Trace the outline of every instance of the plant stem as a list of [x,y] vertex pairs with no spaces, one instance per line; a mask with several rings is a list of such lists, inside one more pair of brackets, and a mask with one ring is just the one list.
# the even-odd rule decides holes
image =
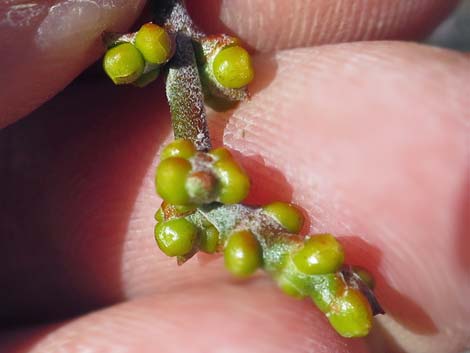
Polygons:
[[208,151],[211,147],[210,137],[207,124],[207,120],[204,103],[204,97],[193,45],[193,40],[199,38],[203,35],[193,23],[187,11],[183,0],[154,1],[155,11],[155,21],[163,25],[169,32],[175,36],[176,50],[173,58],[170,62],[166,82],[166,90],[172,118],[172,122],[175,139],[184,139],[191,140],[199,151]]
[[176,36],[176,51],[174,56],[169,65],[169,69],[166,81],[167,96],[170,107],[174,134],[176,139],[180,138],[184,139],[191,140],[199,151],[208,151],[211,147],[201,83],[192,44],[192,39],[185,34],[180,32]]

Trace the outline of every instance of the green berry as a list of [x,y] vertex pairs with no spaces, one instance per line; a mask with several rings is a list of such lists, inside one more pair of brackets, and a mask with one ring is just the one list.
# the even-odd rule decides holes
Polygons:
[[218,247],[219,241],[219,233],[217,229],[212,225],[210,225],[205,228],[204,232],[202,232],[200,240],[200,249],[205,252],[211,254],[216,252]]
[[224,260],[226,268],[234,275],[238,277],[246,277],[254,273],[258,268],[262,266],[262,250],[258,241],[250,231],[240,231],[232,234],[229,238],[225,246],[224,253]]
[[158,222],[163,222],[165,218],[164,216],[164,212],[162,207],[160,207],[155,214],[155,220]]
[[217,161],[227,159],[232,159],[233,157],[231,153],[228,149],[223,147],[218,147],[220,148],[212,149],[213,150],[209,151],[209,155],[210,155]]
[[142,54],[146,61],[153,64],[163,64],[169,60],[172,52],[172,44],[171,39],[165,29],[152,23],[147,23],[142,26],[137,33],[135,39],[135,45]]
[[198,231],[196,227],[190,222],[184,218],[178,218],[160,223],[155,227],[155,235],[158,245],[163,252],[168,256],[174,257],[175,256],[182,256],[188,253],[192,250],[195,241],[197,237]]
[[338,241],[331,234],[321,234],[306,239],[302,248],[293,255],[293,260],[298,269],[303,272],[310,275],[318,275],[336,272],[340,268],[344,261],[344,251]]
[[196,148],[192,142],[188,140],[181,139],[177,139],[168,144],[162,151],[160,156],[161,160],[164,160],[171,157],[177,157],[187,159],[191,158],[197,152]]
[[254,79],[254,71],[249,53],[243,48],[237,45],[222,49],[216,56],[213,63],[213,70],[215,77],[220,84],[227,88],[241,88],[249,84]]
[[103,67],[105,71],[115,84],[128,84],[137,80],[143,73],[145,64],[142,55],[136,47],[130,43],[122,43],[108,50],[105,55],[103,61]]
[[219,180],[220,187],[218,199],[221,203],[228,204],[234,204],[240,202],[247,197],[250,187],[250,181],[248,176],[244,170],[232,159],[222,159],[214,163],[214,168]]
[[192,167],[190,162],[185,159],[177,157],[172,157],[161,161],[157,169],[156,176],[156,187],[158,193],[166,202],[177,205],[188,205],[190,200],[186,188],[186,182]]
[[338,278],[337,274],[326,274],[328,275],[318,276],[322,278],[315,286],[315,290],[311,293],[311,297],[313,301],[320,310],[325,313],[329,311],[332,303],[342,292],[344,290],[345,286],[342,280]]
[[269,215],[275,219],[284,229],[291,233],[299,233],[302,228],[304,222],[304,218],[300,210],[293,205],[289,203],[281,202],[275,202],[263,207],[264,211]]
[[367,300],[359,291],[349,288],[339,297],[332,303],[330,311],[325,314],[331,324],[340,335],[344,337],[363,337],[368,334],[372,326],[372,312],[369,304]]

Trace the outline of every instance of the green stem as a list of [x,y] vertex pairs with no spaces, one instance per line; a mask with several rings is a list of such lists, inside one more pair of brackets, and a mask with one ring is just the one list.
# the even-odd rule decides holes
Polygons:
[[202,88],[191,38],[187,34],[179,32],[176,36],[176,51],[174,56],[170,63],[166,83],[166,88],[168,101],[170,106],[174,135],[176,139],[182,139],[191,140],[199,151],[208,151],[211,147],[210,137],[208,128]]
[[193,45],[193,40],[201,37],[202,33],[194,25],[187,11],[183,0],[154,1],[155,21],[166,28],[169,32],[175,36],[176,48],[174,56],[170,62],[166,82],[167,97],[170,108],[175,139],[182,139],[191,140],[199,151],[209,151],[211,145],[204,103],[204,97]]

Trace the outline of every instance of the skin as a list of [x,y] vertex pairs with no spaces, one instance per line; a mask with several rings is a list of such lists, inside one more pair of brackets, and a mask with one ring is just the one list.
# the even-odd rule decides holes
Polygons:
[[[289,16],[283,16],[294,2],[290,1],[189,1],[196,18],[207,32],[229,32],[237,34],[254,49],[275,53],[254,55],[256,76],[251,100],[227,114],[211,114],[211,127],[215,142],[236,150],[254,183],[249,202],[266,203],[278,199],[299,204],[310,217],[310,232],[330,232],[340,237],[348,261],[371,270],[377,278],[377,294],[388,314],[368,339],[348,340],[338,337],[324,318],[308,301],[300,302],[281,294],[262,274],[247,282],[234,282],[219,259],[213,262],[191,260],[181,268],[157,249],[153,238],[154,214],[160,203],[154,191],[153,176],[160,147],[170,139],[169,115],[161,82],[143,90],[113,87],[98,69],[92,68],[52,100],[45,103],[99,56],[99,37],[102,29],[125,30],[142,9],[142,2],[81,2],[88,17],[70,17],[75,30],[53,34],[51,25],[42,27],[48,49],[38,46],[35,36],[50,3],[25,25],[1,23],[0,40],[7,55],[0,56],[0,82],[8,82],[8,89],[0,90],[0,127],[19,121],[0,132],[0,153],[2,157],[0,214],[1,352],[113,351],[121,348],[130,352],[215,352],[221,346],[229,352],[400,352],[455,353],[469,345],[470,286],[469,237],[468,93],[470,89],[470,61],[467,55],[400,42],[370,42],[310,47],[319,44],[368,39],[413,39],[429,31],[452,5],[453,1],[347,1],[307,0]],[[207,9],[221,20],[207,24]],[[13,8],[10,4],[0,9],[1,19]],[[270,3],[269,11],[261,11],[263,3]]]

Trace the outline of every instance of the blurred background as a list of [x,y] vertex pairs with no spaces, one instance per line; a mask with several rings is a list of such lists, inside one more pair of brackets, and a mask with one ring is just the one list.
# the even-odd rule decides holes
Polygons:
[[465,51],[470,51],[470,0],[462,0],[460,5],[454,12],[452,16],[440,26],[428,40],[427,42],[434,45]]
[[[428,40],[427,42],[433,45],[455,49],[470,52],[470,0],[462,0],[460,5],[448,19],[438,28]],[[470,353],[470,350],[468,350],[461,353]]]

